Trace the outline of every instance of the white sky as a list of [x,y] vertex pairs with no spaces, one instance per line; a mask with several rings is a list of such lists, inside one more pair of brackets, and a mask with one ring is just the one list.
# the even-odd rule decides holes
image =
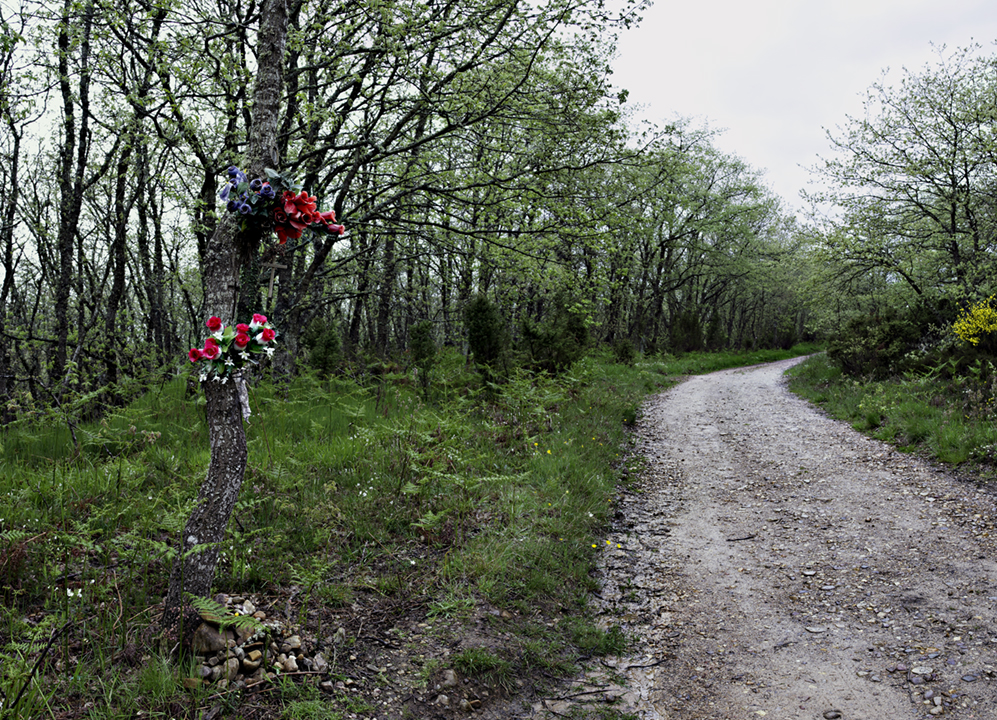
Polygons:
[[754,167],[765,171],[765,180],[790,210],[803,206],[798,194],[812,179],[807,169],[830,154],[825,130],[844,125],[847,115],[860,115],[866,91],[888,67],[894,80],[903,67],[917,71],[939,57],[932,44],[953,49],[979,42],[985,55],[997,54],[997,3],[985,0],[656,0],[639,27],[622,34],[614,67],[614,85],[630,90],[629,103],[645,106],[639,116],[662,125],[679,115],[725,131],[715,144],[723,150],[738,155]]

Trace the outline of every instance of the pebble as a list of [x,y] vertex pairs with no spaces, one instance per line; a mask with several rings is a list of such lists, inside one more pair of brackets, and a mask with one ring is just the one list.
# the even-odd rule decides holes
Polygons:
[[837,709],[833,709],[827,711],[823,713],[823,718],[826,720],[840,720],[843,716],[841,712]]
[[979,679],[977,675],[968,674],[961,677],[962,681],[969,683],[977,681]]
[[808,626],[804,629],[811,633],[822,633],[827,631],[827,628],[824,626]]
[[444,688],[454,687],[458,685],[458,680],[454,671],[454,670],[448,668],[443,671],[443,676],[441,686]]
[[923,676],[932,674],[933,671],[931,667],[925,666],[916,666],[911,669],[911,673]]

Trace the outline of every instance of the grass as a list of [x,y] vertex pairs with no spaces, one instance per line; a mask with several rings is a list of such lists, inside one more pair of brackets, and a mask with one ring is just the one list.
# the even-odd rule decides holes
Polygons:
[[[252,417],[247,426],[249,464],[216,574],[215,587],[230,594],[256,593],[286,602],[290,619],[315,636],[333,635],[342,618],[364,609],[386,619],[403,612],[460,636],[461,625],[485,616],[493,631],[489,648],[464,647],[444,662],[501,689],[537,670],[548,680],[574,671],[583,656],[623,652],[625,639],[618,629],[598,630],[588,617],[587,598],[595,586],[591,574],[621,484],[628,478],[630,433],[645,397],[674,383],[681,375],[774,360],[813,350],[644,358],[632,366],[613,363],[608,353],[586,357],[560,378],[518,372],[496,387],[486,387],[458,353],[440,355],[429,398],[403,372],[355,379],[300,377],[286,387],[261,380],[251,390]],[[158,659],[149,647],[178,538],[210,461],[202,395],[180,377],[153,386],[132,404],[92,424],[41,409],[0,430],[0,697],[17,715],[56,717],[88,704],[92,717],[172,716],[203,701],[181,686],[189,670]],[[287,682],[268,694],[273,717],[332,718],[348,715],[359,696],[293,695]],[[334,673],[347,673],[371,631],[361,621],[332,659]],[[422,662],[427,674],[445,660],[427,656]],[[233,718],[243,716],[238,699],[227,698]]]
[[991,390],[986,383],[975,383],[973,375],[950,377],[937,373],[910,374],[881,381],[858,380],[846,376],[823,355],[818,355],[791,369],[790,389],[825,409],[831,416],[851,423],[854,428],[909,452],[916,452],[948,464],[972,466],[972,471],[992,477],[997,458],[997,418]]

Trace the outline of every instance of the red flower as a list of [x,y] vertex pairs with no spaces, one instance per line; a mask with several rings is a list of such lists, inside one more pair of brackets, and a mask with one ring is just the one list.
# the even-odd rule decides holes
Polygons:
[[236,348],[240,350],[244,349],[249,343],[251,338],[248,334],[243,332],[238,332],[233,341]]
[[204,349],[201,351],[201,355],[204,359],[211,360],[215,360],[220,356],[221,352],[220,348],[216,342],[210,342],[211,338],[206,341]]
[[327,231],[331,234],[336,234],[341,235],[345,232],[345,228],[343,225],[335,224],[335,211],[326,211],[328,212],[319,213],[316,224],[320,223],[324,225]]
[[191,363],[195,363],[199,361],[202,357],[202,351],[197,348],[191,348],[188,356]]
[[263,325],[267,323],[267,317],[259,313],[255,313],[253,316],[251,326],[259,326]]
[[212,333],[216,332],[222,329],[223,326],[221,320],[217,316],[212,316],[206,321],[206,325]]
[[270,328],[264,328],[256,337],[257,342],[261,344],[266,344],[274,340],[276,334],[274,330]]
[[250,325],[243,323],[239,323],[236,327],[237,333],[243,333],[248,334],[250,331]]

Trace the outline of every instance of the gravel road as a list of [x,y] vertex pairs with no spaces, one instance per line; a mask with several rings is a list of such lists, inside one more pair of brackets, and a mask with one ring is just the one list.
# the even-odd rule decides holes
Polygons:
[[894,720],[939,717],[997,719],[997,566],[995,560],[995,494],[834,422],[786,390],[783,372],[798,360],[693,377],[647,403],[639,424],[637,448],[647,458],[647,472],[622,502],[602,562],[601,610],[607,623],[621,622],[641,639],[635,655],[607,663],[629,682],[618,706],[646,719],[743,719]]

